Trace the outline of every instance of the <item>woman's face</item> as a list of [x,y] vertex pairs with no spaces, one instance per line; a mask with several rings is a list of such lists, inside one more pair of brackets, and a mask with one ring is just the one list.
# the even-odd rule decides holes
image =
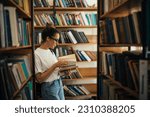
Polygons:
[[54,49],[55,48],[60,37],[59,33],[56,33],[55,36],[51,37],[47,40],[47,45],[50,47],[48,48]]

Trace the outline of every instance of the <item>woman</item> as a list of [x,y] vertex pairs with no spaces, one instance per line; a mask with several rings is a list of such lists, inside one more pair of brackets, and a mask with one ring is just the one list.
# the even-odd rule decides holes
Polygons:
[[55,47],[60,37],[59,31],[52,27],[47,26],[42,32],[42,42],[40,47],[35,50],[35,68],[36,76],[37,80],[41,83],[41,89],[42,99],[49,100],[64,100],[64,93],[63,89],[62,82],[58,73],[59,73],[59,67],[63,66],[67,64],[67,61],[58,61],[53,51],[52,51]]

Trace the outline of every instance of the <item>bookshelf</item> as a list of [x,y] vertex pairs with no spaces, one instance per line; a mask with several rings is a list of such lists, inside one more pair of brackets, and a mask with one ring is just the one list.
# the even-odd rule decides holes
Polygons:
[[118,5],[116,2],[116,5],[112,7],[112,4],[111,7],[110,6],[109,11],[105,13],[102,15],[101,14],[101,19],[108,17],[121,16],[130,14],[132,9],[136,9],[139,8],[140,4],[141,6],[140,2],[138,2],[135,0],[131,1],[127,0],[123,0],[123,2],[120,2]]
[[[0,15],[1,17],[0,24],[2,24],[0,28],[1,29],[0,38],[0,54],[1,58],[0,61],[1,65],[0,66],[1,70],[0,77],[1,86],[0,91],[2,95],[0,98],[6,100],[10,100],[18,99],[20,100],[25,99],[25,100],[29,99],[29,100],[33,99],[33,89],[32,64],[32,35],[32,6],[32,0],[30,1],[28,0],[20,2],[22,1],[8,0],[9,1],[2,0],[0,3]],[[22,6],[19,6],[21,2]]]
[[[143,98],[139,98],[141,94],[140,93],[141,82],[140,80],[141,78],[139,72],[143,71],[140,67],[140,62],[143,57],[145,50],[142,49],[146,47],[146,45],[144,45],[145,41],[143,41],[145,37],[143,33],[144,33],[146,29],[145,29],[143,24],[144,19],[143,15],[145,11],[143,10],[143,6],[145,3],[141,0],[138,1],[134,0],[123,0],[119,1],[115,0],[110,1],[108,0],[102,0],[98,2],[98,16],[99,22],[98,27],[98,61],[99,59],[98,66],[99,75],[98,78],[98,98],[101,99],[141,99]],[[137,53],[133,52],[132,51],[133,47],[136,52]],[[133,37],[133,34],[137,36]],[[131,52],[133,55],[131,58]],[[147,68],[146,70],[147,72],[149,68]],[[130,40],[126,40],[129,39],[130,37]],[[128,24],[128,29],[127,27]],[[136,68],[135,66],[136,63]],[[140,69],[139,71],[137,70]],[[108,93],[103,93],[106,92]],[[122,95],[124,96],[119,96]]]
[[[88,7],[65,7],[57,6],[59,4],[55,3],[56,6],[55,7],[53,5],[46,7],[37,6],[37,5],[35,2],[34,10],[40,20],[41,15],[42,16],[47,17],[47,16],[52,17],[52,16],[56,18],[53,22],[54,23],[56,28],[61,32],[64,31],[73,30],[82,32],[86,32],[85,34],[88,40],[88,43],[79,42],[75,43],[70,42],[58,43],[59,46],[63,48],[71,47],[74,50],[72,51],[81,50],[85,50],[81,47],[85,47],[86,48],[85,51],[94,51],[91,48],[96,48],[97,42],[97,35],[90,32],[93,32],[93,28],[96,33],[97,25],[89,24],[77,24],[77,22],[75,23],[65,25],[61,23],[61,25],[56,23],[56,21],[58,17],[56,17],[57,13],[59,15],[60,13],[63,17],[63,15],[68,14],[74,16],[74,14],[80,15],[79,14],[80,12],[87,13],[95,13],[97,12],[97,8],[92,6]],[[91,90],[92,96],[91,94],[86,96],[68,97],[65,98],[68,99],[87,99],[92,97],[93,93],[95,93],[94,96],[96,96],[96,74],[97,74],[96,71],[97,71],[96,64],[97,60],[93,60],[90,62],[82,60],[83,61],[77,61],[77,66],[79,66],[79,73],[81,69],[81,74],[83,74],[83,79],[71,79],[63,80],[64,85],[84,85],[90,92]],[[46,25],[36,25],[34,27],[36,31],[42,30],[45,26]],[[92,73],[88,76],[88,75],[85,75],[84,71],[86,72],[87,69],[87,74],[91,69]],[[52,4],[54,4],[54,0]],[[91,47],[89,50],[90,45]],[[86,1],[90,2],[88,0]],[[72,20],[75,21],[75,19]],[[96,19],[95,22],[97,22]],[[94,49],[95,52],[96,49]],[[43,13],[44,15],[41,14]],[[80,20],[79,22],[81,22]],[[45,15],[46,14],[48,15]],[[91,33],[88,33],[89,32]],[[89,67],[91,68],[88,68]]]

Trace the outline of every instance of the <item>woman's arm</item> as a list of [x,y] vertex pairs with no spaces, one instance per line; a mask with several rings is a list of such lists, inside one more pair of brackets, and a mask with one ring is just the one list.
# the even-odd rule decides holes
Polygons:
[[36,74],[36,79],[39,81],[37,82],[41,82],[40,83],[48,78],[58,66],[59,67],[69,64],[68,63],[67,61],[59,61],[56,63],[51,67],[45,71],[46,72]]

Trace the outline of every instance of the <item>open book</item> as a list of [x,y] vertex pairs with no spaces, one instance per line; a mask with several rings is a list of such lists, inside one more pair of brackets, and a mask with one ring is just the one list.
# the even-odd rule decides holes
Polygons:
[[76,66],[76,58],[75,54],[69,54],[71,55],[62,56],[57,59],[60,60],[68,61],[68,64],[65,66],[63,67]]

